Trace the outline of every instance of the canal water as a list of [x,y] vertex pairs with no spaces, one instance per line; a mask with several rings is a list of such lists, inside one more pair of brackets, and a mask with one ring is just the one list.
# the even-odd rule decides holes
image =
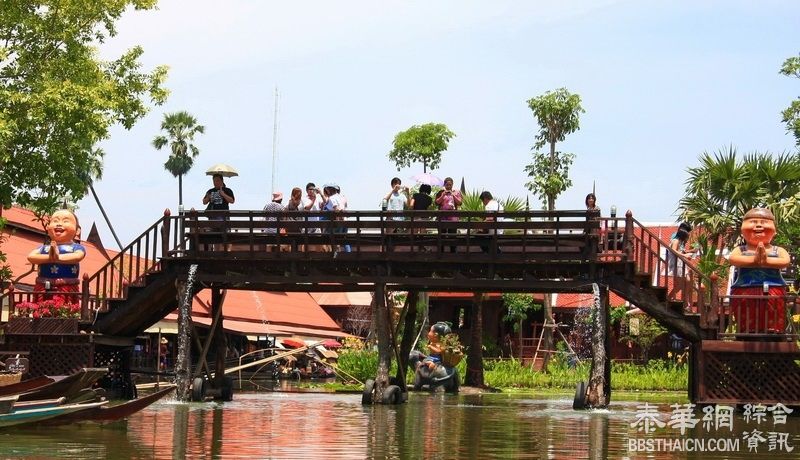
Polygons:
[[529,459],[548,458],[583,459],[628,458],[789,458],[800,458],[800,408],[782,423],[781,410],[756,409],[727,416],[724,408],[687,411],[683,398],[657,401],[621,396],[629,401],[614,402],[609,410],[573,411],[571,398],[505,394],[475,394],[454,396],[445,394],[411,393],[408,403],[397,406],[362,406],[358,394],[262,393],[236,393],[233,403],[196,403],[160,402],[123,421],[104,426],[85,424],[51,428],[35,427],[0,430],[0,458],[161,459],[205,458],[350,459],[394,458],[405,459]]

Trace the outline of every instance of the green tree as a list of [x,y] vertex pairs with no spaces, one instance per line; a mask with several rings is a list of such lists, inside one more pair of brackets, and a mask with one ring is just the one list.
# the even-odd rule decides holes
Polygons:
[[504,321],[513,323],[513,330],[519,333],[521,322],[528,318],[528,314],[533,311],[537,311],[541,308],[541,304],[535,301],[533,295],[524,293],[504,293],[502,297],[504,306],[506,311],[503,317]]
[[0,7],[0,35],[4,38],[0,50],[0,203],[6,206],[15,203],[41,210],[52,209],[68,195],[76,199],[87,193],[84,175],[102,162],[102,152],[94,146],[109,136],[109,127],[118,122],[127,129],[148,112],[148,103],[162,104],[168,93],[162,86],[167,72],[165,67],[158,67],[150,72],[142,72],[139,59],[144,51],[136,46],[112,61],[100,61],[95,46],[116,34],[115,23],[128,8],[153,9],[157,0],[74,0],[50,1],[16,0],[2,3]]
[[393,147],[388,156],[396,165],[399,171],[402,167],[409,167],[412,162],[423,162],[423,172],[427,172],[427,168],[435,169],[440,164],[442,152],[446,151],[450,140],[455,134],[447,128],[446,124],[436,123],[429,123],[421,125],[415,125],[408,129],[397,134],[393,142]]
[[551,202],[550,198],[553,197],[553,207],[555,198],[572,185],[572,181],[569,177],[569,169],[573,162],[574,158],[574,154],[568,153],[561,153],[556,155],[555,162],[551,164],[549,154],[543,152],[537,151],[533,153],[533,162],[524,168],[531,180],[525,184],[528,189],[547,206],[549,207]]
[[[533,147],[534,152],[533,156],[534,162],[524,169],[533,180],[525,184],[530,191],[541,198],[546,199],[547,210],[551,211],[555,209],[555,201],[558,195],[572,185],[568,177],[568,171],[574,155],[556,150],[556,144],[564,140],[566,136],[580,129],[579,120],[580,114],[585,112],[581,105],[581,99],[579,95],[570,93],[566,88],[561,88],[554,91],[549,91],[542,95],[526,101],[536,119],[540,129],[535,137],[536,141]],[[544,154],[538,151],[549,144],[549,154]]]
[[[556,151],[556,144],[564,140],[566,136],[580,129],[579,116],[586,111],[581,107],[581,99],[579,95],[570,93],[566,88],[561,88],[526,101],[537,121],[540,129],[535,137],[536,141],[533,147],[533,163],[524,168],[532,180],[526,184],[529,190],[539,197],[546,200],[547,210],[552,212],[555,208],[555,201],[558,195],[572,185],[567,173],[574,157],[571,153]],[[554,324],[551,296],[547,293],[544,297],[544,318],[547,323]],[[542,339],[544,350],[553,350],[552,327],[545,327]],[[545,353],[543,363],[543,369],[547,369],[547,365],[550,355]],[[549,144],[549,154],[540,153],[540,149]]]
[[198,124],[196,119],[186,111],[182,111],[165,115],[160,128],[165,134],[158,135],[152,140],[152,145],[159,151],[169,143],[170,149],[170,154],[164,165],[165,169],[178,179],[179,187],[179,206],[182,206],[182,177],[192,168],[194,158],[199,154],[199,150],[193,143],[195,135],[204,133],[205,127]]
[[[782,113],[782,122],[786,124],[788,132],[792,133],[795,138],[797,147],[800,147],[800,98],[796,98]],[[780,73],[791,77],[800,78],[800,56],[795,56],[785,60],[781,68]]]
[[653,318],[645,314],[639,314],[637,315],[626,315],[622,320],[621,334],[618,340],[622,342],[630,341],[637,345],[640,349],[641,353],[641,359],[646,362],[648,358],[649,351],[656,340],[668,331],[664,328]]
[[700,157],[700,165],[687,170],[689,174],[684,195],[679,202],[678,211],[681,219],[702,227],[708,236],[710,247],[719,248],[734,246],[740,239],[739,229],[742,216],[750,209],[757,206],[769,207],[775,215],[779,234],[783,234],[800,225],[800,156],[792,154],[773,155],[766,153],[754,153],[739,157],[735,148],[731,146],[712,153],[704,152]]

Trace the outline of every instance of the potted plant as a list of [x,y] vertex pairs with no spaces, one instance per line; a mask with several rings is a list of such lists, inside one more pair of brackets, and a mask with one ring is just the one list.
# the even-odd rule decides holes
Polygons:
[[459,336],[454,333],[449,333],[442,337],[441,341],[442,351],[442,363],[448,367],[456,367],[464,357],[464,346],[460,343]]

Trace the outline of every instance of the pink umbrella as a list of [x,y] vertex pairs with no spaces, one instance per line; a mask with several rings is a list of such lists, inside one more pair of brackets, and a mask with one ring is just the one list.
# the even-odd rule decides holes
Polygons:
[[327,339],[322,342],[321,343],[322,346],[326,348],[339,348],[343,345],[342,344],[335,340],[331,339]]
[[421,173],[410,177],[414,180],[419,184],[425,184],[433,186],[444,186],[444,181],[440,178],[429,173]]

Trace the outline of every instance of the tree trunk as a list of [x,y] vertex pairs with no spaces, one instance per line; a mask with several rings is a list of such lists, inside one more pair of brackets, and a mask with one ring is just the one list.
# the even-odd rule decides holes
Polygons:
[[375,284],[375,290],[374,301],[375,307],[374,311],[376,328],[379,359],[377,373],[375,381],[374,402],[378,402],[389,384],[389,369],[391,364],[392,348],[389,329],[391,326],[389,319],[389,313],[386,301],[386,296],[385,285],[381,284]]
[[183,204],[182,199],[182,175],[180,175],[178,176],[179,182],[179,207],[178,211],[180,211],[180,206],[181,208]]
[[553,335],[555,323],[552,308],[552,298],[551,294],[547,293],[543,295],[543,307],[544,319],[541,343],[539,345],[539,349],[542,353],[542,365],[541,370],[546,372],[554,345],[553,342]]
[[482,315],[483,293],[474,293],[473,305],[470,311],[471,327],[471,333],[470,344],[467,356],[467,369],[465,379],[465,384],[469,386],[481,387],[485,386],[484,380],[482,356]]
[[592,361],[586,402],[589,407],[598,408],[606,408],[610,401],[611,388],[610,375],[609,307],[609,292],[607,288],[601,289],[596,283],[593,284],[594,304],[592,331]]
[[[553,314],[552,303],[552,295],[548,293],[543,295],[543,313],[544,319],[542,341],[539,345],[541,349],[545,350],[542,359],[542,370],[546,373],[551,355],[551,350],[554,350],[553,337],[554,327],[546,327],[549,325],[554,326],[555,322]],[[549,172],[552,176],[555,170],[556,146],[556,141],[550,141],[550,168]],[[555,208],[555,196],[548,193],[547,198],[548,211],[552,212]]]
[[416,333],[417,307],[419,296],[419,291],[408,291],[405,308],[406,308],[403,329],[403,333],[399,349],[398,360],[397,378],[402,381],[407,369],[409,356],[414,340]]

